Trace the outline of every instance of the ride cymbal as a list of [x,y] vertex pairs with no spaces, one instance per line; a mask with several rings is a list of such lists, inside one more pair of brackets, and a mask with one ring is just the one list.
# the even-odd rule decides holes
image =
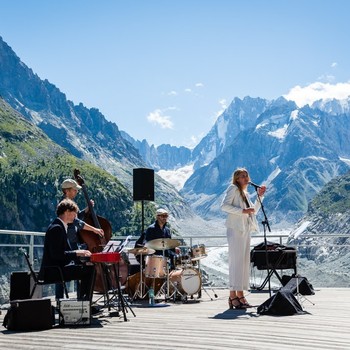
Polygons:
[[131,253],[135,255],[150,255],[155,253],[155,250],[151,248],[145,247],[138,247],[136,248],[128,249],[128,253]]
[[155,239],[150,241],[145,244],[146,246],[152,248],[156,250],[161,250],[172,249],[181,245],[181,243],[180,241],[176,239],[166,238],[161,238],[159,239]]

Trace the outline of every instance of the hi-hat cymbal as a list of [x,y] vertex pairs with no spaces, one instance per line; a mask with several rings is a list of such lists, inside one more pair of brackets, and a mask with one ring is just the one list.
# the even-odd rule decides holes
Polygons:
[[179,240],[167,238],[162,238],[158,239],[155,239],[150,241],[145,244],[146,246],[152,248],[156,250],[162,250],[171,249],[177,247],[181,245],[181,243]]
[[155,253],[155,250],[151,248],[145,247],[138,247],[136,248],[128,249],[128,253],[131,253],[135,255],[149,255]]

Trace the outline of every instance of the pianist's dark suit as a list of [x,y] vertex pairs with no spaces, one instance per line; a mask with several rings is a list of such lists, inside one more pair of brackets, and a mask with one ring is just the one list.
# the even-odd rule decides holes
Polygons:
[[92,265],[83,265],[77,256],[75,251],[71,250],[67,237],[66,230],[63,223],[60,219],[56,218],[50,225],[46,233],[45,238],[43,258],[39,275],[39,279],[49,283],[50,282],[56,283],[59,278],[57,270],[48,268],[51,266],[58,266],[61,268],[65,281],[76,280],[81,280],[81,285],[79,298],[87,300],[91,300],[92,296],[95,277],[95,267]]

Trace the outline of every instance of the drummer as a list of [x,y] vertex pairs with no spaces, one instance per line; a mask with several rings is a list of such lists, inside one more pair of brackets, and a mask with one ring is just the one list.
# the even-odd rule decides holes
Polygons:
[[[145,232],[145,238],[144,243],[157,239],[164,238],[171,238],[171,234],[170,229],[167,224],[168,217],[169,215],[167,210],[161,208],[156,211],[156,221],[147,228]],[[164,253],[166,257],[170,257],[170,269],[174,269],[175,267],[174,263],[174,259],[176,255],[175,249],[167,249]],[[156,250],[155,255],[162,255],[164,251],[160,250]]]

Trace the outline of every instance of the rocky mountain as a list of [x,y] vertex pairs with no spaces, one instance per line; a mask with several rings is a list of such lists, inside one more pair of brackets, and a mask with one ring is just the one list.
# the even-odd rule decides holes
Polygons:
[[[236,167],[244,166],[248,169],[254,182],[268,184],[268,190],[265,200],[265,206],[274,223],[294,223],[306,212],[308,203],[331,179],[348,171],[350,163],[349,124],[350,101],[324,100],[315,102],[312,106],[298,108],[295,103],[281,98],[271,101],[260,98],[235,98],[227,109],[218,119],[210,131],[193,150],[169,145],[150,146],[146,140],[138,141],[118,129],[116,125],[110,122],[95,108],[88,109],[81,104],[75,105],[57,88],[46,80],[42,80],[27,67],[1,38],[0,43],[0,94],[18,111],[47,134],[51,139],[74,155],[103,168],[115,176],[131,191],[132,185],[132,169],[136,167],[151,167],[163,174],[165,170],[173,171],[170,175],[175,178],[177,169],[182,170],[183,182],[187,179],[180,196],[173,186],[156,175],[156,204],[169,206],[177,218],[192,213],[187,203],[200,215],[206,218],[222,216],[219,207],[224,192]],[[192,177],[188,178],[188,174],[193,171]]]
[[[314,281],[319,281],[318,284],[325,286],[338,286],[349,287],[350,250],[349,252],[350,238],[350,174],[349,172],[344,175],[337,177],[330,181],[314,198],[310,203],[306,215],[301,219],[297,223],[289,236],[288,245],[294,246],[298,245],[298,251],[300,264],[307,275]],[[334,237],[331,235],[343,235],[340,237]]]
[[289,239],[302,239],[303,236],[317,234],[339,234],[350,235],[350,171],[344,175],[335,178],[328,182],[324,187],[314,198],[309,204],[307,212],[303,218],[299,220],[291,234]]
[[192,153],[192,159],[194,163],[194,168],[197,169],[207,165],[222,153],[228,147],[232,144],[241,131],[252,128],[254,126],[259,115],[264,112],[269,102],[260,98],[252,98],[248,96],[242,100],[238,98],[234,98],[234,99],[226,110],[221,114],[216,122],[209,132],[194,149]]
[[[306,212],[309,201],[321,190],[324,185],[335,177],[348,171],[350,163],[350,98],[342,101],[332,100],[323,100],[315,102],[312,106],[298,108],[296,104],[281,97],[272,101],[256,98],[247,97],[243,99],[235,98],[230,105],[218,119],[210,131],[192,151],[188,149],[183,150],[167,145],[157,147],[149,146],[146,140],[136,141],[127,135],[121,134],[137,148],[145,161],[156,169],[175,170],[171,174],[167,173],[165,177],[174,183],[181,177],[181,166],[188,172],[189,164],[193,172],[180,192],[188,201],[196,212],[206,218],[218,217],[222,216],[219,206],[224,192],[231,179],[233,169],[243,166],[249,169],[253,182],[266,183],[269,187],[265,202],[266,207],[271,216],[273,222],[283,226],[293,224]],[[166,172],[160,170],[160,175]]]
[[163,144],[157,147],[153,145],[150,146],[145,139],[141,141],[135,139],[125,132],[121,130],[121,135],[138,150],[142,158],[150,168],[152,168],[158,171],[162,169],[165,170],[171,170],[179,168],[184,166],[188,164],[192,161],[192,151],[184,146],[178,147],[167,144]]
[[[19,112],[28,120],[40,128],[49,138],[75,156],[79,158],[90,162],[114,175],[132,191],[132,168],[147,167],[136,149],[122,137],[116,124],[110,122],[95,108],[88,109],[81,103],[77,105],[67,99],[65,94],[47,80],[41,80],[31,69],[27,67],[6,43],[0,38],[0,94],[15,110]],[[157,175],[155,181],[155,195],[157,204],[169,207],[176,217],[192,211],[173,186],[169,184]]]
[[[188,200],[196,211],[202,215],[208,217],[221,215],[219,207],[223,194],[231,179],[232,173],[235,168],[245,166],[249,171],[253,182],[267,184],[268,190],[265,200],[265,207],[275,223],[294,223],[306,212],[308,203],[322,188],[325,184],[335,177],[348,171],[350,163],[350,146],[348,141],[350,137],[350,114],[331,114],[318,109],[307,106],[299,109],[294,102],[288,101],[282,98],[270,102],[252,99],[234,100],[233,105],[252,104],[253,108],[246,107],[245,110],[252,110],[258,113],[246,114],[247,122],[242,122],[241,108],[230,106],[233,113],[225,113],[224,117],[220,117],[212,130],[219,130],[224,129],[221,125],[232,125],[233,130],[227,129],[222,139],[213,136],[206,142],[202,141],[202,149],[211,149],[215,154],[218,145],[223,145],[219,154],[209,158],[213,158],[208,164],[197,168],[185,184],[181,192]],[[225,135],[236,135],[227,141]]]
[[[122,136],[136,148],[147,165],[158,170],[173,170],[187,165],[193,163],[195,170],[208,164],[224,151],[225,148],[230,145],[241,131],[251,128],[255,123],[257,118],[267,107],[268,101],[258,98],[254,99],[248,96],[242,100],[235,98],[229,106],[218,119],[207,135],[205,136],[193,150],[185,147],[177,147],[169,145],[161,145],[157,147],[148,144],[147,140],[139,141],[134,139],[125,132],[121,131]],[[232,115],[237,115],[236,119],[232,119]]]
[[[96,201],[96,212],[109,220],[112,226],[113,232],[135,232],[139,230],[140,226],[136,228],[135,224],[132,197],[129,190],[119,182],[116,177],[101,169],[85,161],[78,159],[56,144],[41,130],[11,108],[4,100],[0,98],[0,201],[2,209],[2,214],[0,218],[0,225],[2,229],[36,231],[45,231],[48,225],[55,218],[55,208],[62,195],[60,185],[64,179],[73,177],[71,169],[79,169],[87,185],[93,183],[91,187],[87,186],[90,197]],[[78,195],[77,201],[83,209],[86,205],[83,195]]]

